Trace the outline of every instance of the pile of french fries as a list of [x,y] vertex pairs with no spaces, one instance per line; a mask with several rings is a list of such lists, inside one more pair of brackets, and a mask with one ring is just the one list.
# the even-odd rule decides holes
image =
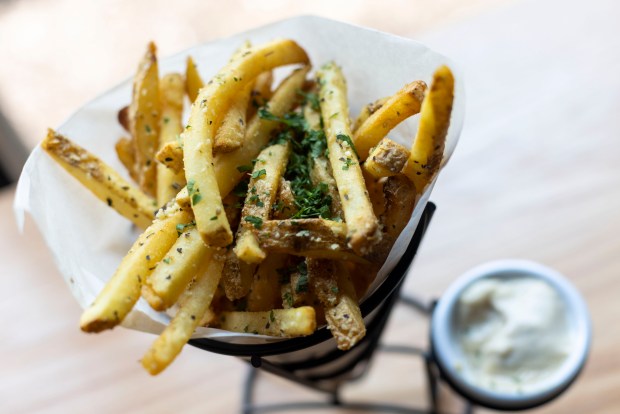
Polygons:
[[[142,358],[142,365],[151,375],[161,372],[175,359],[198,326],[209,326],[235,332],[285,337],[305,336],[326,323],[340,349],[347,350],[363,339],[366,330],[358,304],[410,217],[416,201],[435,176],[441,164],[453,99],[454,78],[445,65],[436,70],[429,90],[423,81],[413,81],[391,96],[366,105],[354,122],[350,121],[345,77],[336,63],[326,63],[309,79],[310,61],[303,48],[291,40],[278,40],[258,46],[243,43],[224,68],[204,84],[193,60],[188,57],[186,74],[170,73],[160,78],[155,44],[150,43],[135,75],[130,105],[119,111],[119,121],[129,136],[116,142],[116,152],[134,183],[129,182],[100,159],[51,129],[42,144],[43,149],[101,200],[143,230],[102,291],[80,319],[83,332],[99,332],[119,325],[142,296],[156,311],[168,311],[172,320]],[[386,137],[402,121],[420,112],[419,127],[410,150]],[[295,65],[290,75],[273,90],[273,71],[276,67]],[[182,122],[185,96],[192,102],[187,123]]]

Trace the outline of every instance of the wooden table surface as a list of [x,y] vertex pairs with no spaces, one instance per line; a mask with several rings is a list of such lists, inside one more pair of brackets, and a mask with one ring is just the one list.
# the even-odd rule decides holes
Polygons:
[[[586,2],[551,0],[538,1],[526,0],[460,20],[414,36],[459,62],[467,84],[467,119],[459,147],[439,181],[432,198],[439,206],[404,289],[427,298],[438,297],[459,274],[482,262],[502,258],[525,258],[539,261],[564,273],[583,294],[590,308],[594,329],[593,347],[587,367],[577,382],[560,398],[533,413],[620,413],[620,329],[616,328],[620,310],[620,131],[620,30],[617,23],[620,6],[615,0],[593,0]],[[154,378],[148,376],[137,362],[154,337],[122,329],[95,336],[82,334],[77,327],[80,310],[61,278],[41,238],[30,221],[23,236],[18,234],[11,211],[13,189],[0,192],[0,253],[3,265],[0,303],[0,413],[163,412],[225,413],[238,411],[246,367],[241,361],[187,347],[175,363],[163,374]],[[399,357],[380,354],[366,379],[345,389],[344,398],[425,406],[424,380],[420,362]],[[390,321],[385,341],[426,346],[427,322],[399,306]],[[264,376],[257,393],[260,401],[319,399],[318,395],[274,377]],[[442,403],[446,412],[458,412],[459,402],[444,388]]]

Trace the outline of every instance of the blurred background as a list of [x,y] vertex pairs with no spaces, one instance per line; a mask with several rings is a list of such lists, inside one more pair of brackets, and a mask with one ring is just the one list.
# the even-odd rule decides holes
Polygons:
[[[20,413],[43,412],[238,412],[246,366],[241,361],[188,348],[164,374],[151,379],[136,361],[153,340],[152,336],[120,329],[94,337],[80,333],[77,326],[80,310],[61,278],[34,224],[28,221],[24,235],[18,233],[12,212],[15,183],[29,152],[43,137],[47,127],[56,127],[81,105],[132,75],[148,40],[156,40],[161,58],[194,45],[296,15],[315,14],[419,40],[456,61],[465,77],[468,113],[460,143],[431,198],[439,206],[404,289],[427,299],[438,297],[459,274],[484,261],[510,257],[538,260],[561,271],[580,289],[590,306],[595,333],[591,358],[583,375],[565,395],[534,412],[555,413],[617,413],[620,408],[620,359],[617,320],[620,316],[619,283],[620,212],[620,3],[614,0],[467,0],[329,1],[296,2],[284,0],[249,1],[154,1],[0,0],[0,249],[2,284],[0,291],[0,412]],[[427,406],[422,363],[380,354],[367,378],[345,389],[345,398],[375,401],[386,400],[421,407]],[[392,317],[385,340],[424,347],[427,341],[427,321],[399,307]],[[258,397],[269,402],[322,397],[269,375],[260,383]],[[447,389],[442,389],[442,408],[447,412],[460,412],[461,402]]]

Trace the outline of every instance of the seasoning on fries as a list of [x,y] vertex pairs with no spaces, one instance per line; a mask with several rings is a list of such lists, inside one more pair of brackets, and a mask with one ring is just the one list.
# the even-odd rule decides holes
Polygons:
[[[199,325],[243,333],[287,337],[311,335],[322,323],[329,328],[339,349],[348,350],[364,338],[366,330],[358,303],[411,217],[416,200],[438,173],[450,119],[455,79],[447,67],[439,67],[428,90],[423,81],[414,81],[392,95],[364,107],[352,127],[344,72],[333,62],[326,63],[309,80],[310,62],[305,50],[294,41],[284,39],[257,46],[246,43],[235,52],[227,65],[206,83],[202,79],[199,65],[189,56],[185,73],[159,75],[155,45],[150,43],[136,73],[131,101],[117,116],[130,137],[119,137],[114,149],[135,184],[129,183],[103,161],[51,129],[41,148],[106,204],[144,230],[92,305],[84,311],[80,323],[84,332],[99,332],[120,325],[141,296],[154,310],[174,312],[171,321],[142,358],[142,365],[153,376],[163,370],[176,358]],[[386,137],[398,123],[420,112],[419,128],[410,150]],[[290,75],[272,89],[274,68],[294,65]],[[189,121],[183,126],[182,116],[186,95],[191,102]]]

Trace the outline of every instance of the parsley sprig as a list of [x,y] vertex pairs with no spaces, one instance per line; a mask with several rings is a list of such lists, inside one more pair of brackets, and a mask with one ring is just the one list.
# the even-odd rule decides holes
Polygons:
[[291,182],[291,188],[295,198],[295,203],[298,211],[292,218],[315,218],[319,217],[329,219],[331,215],[332,198],[329,194],[328,187],[324,182],[315,187],[310,179],[310,175],[313,159],[326,155],[327,147],[326,138],[323,131],[310,128],[302,113],[296,112],[287,113],[283,117],[279,117],[269,112],[267,108],[262,107],[259,111],[259,117],[284,124],[284,129],[276,136],[274,144],[290,141],[292,145],[292,150],[284,177]]

